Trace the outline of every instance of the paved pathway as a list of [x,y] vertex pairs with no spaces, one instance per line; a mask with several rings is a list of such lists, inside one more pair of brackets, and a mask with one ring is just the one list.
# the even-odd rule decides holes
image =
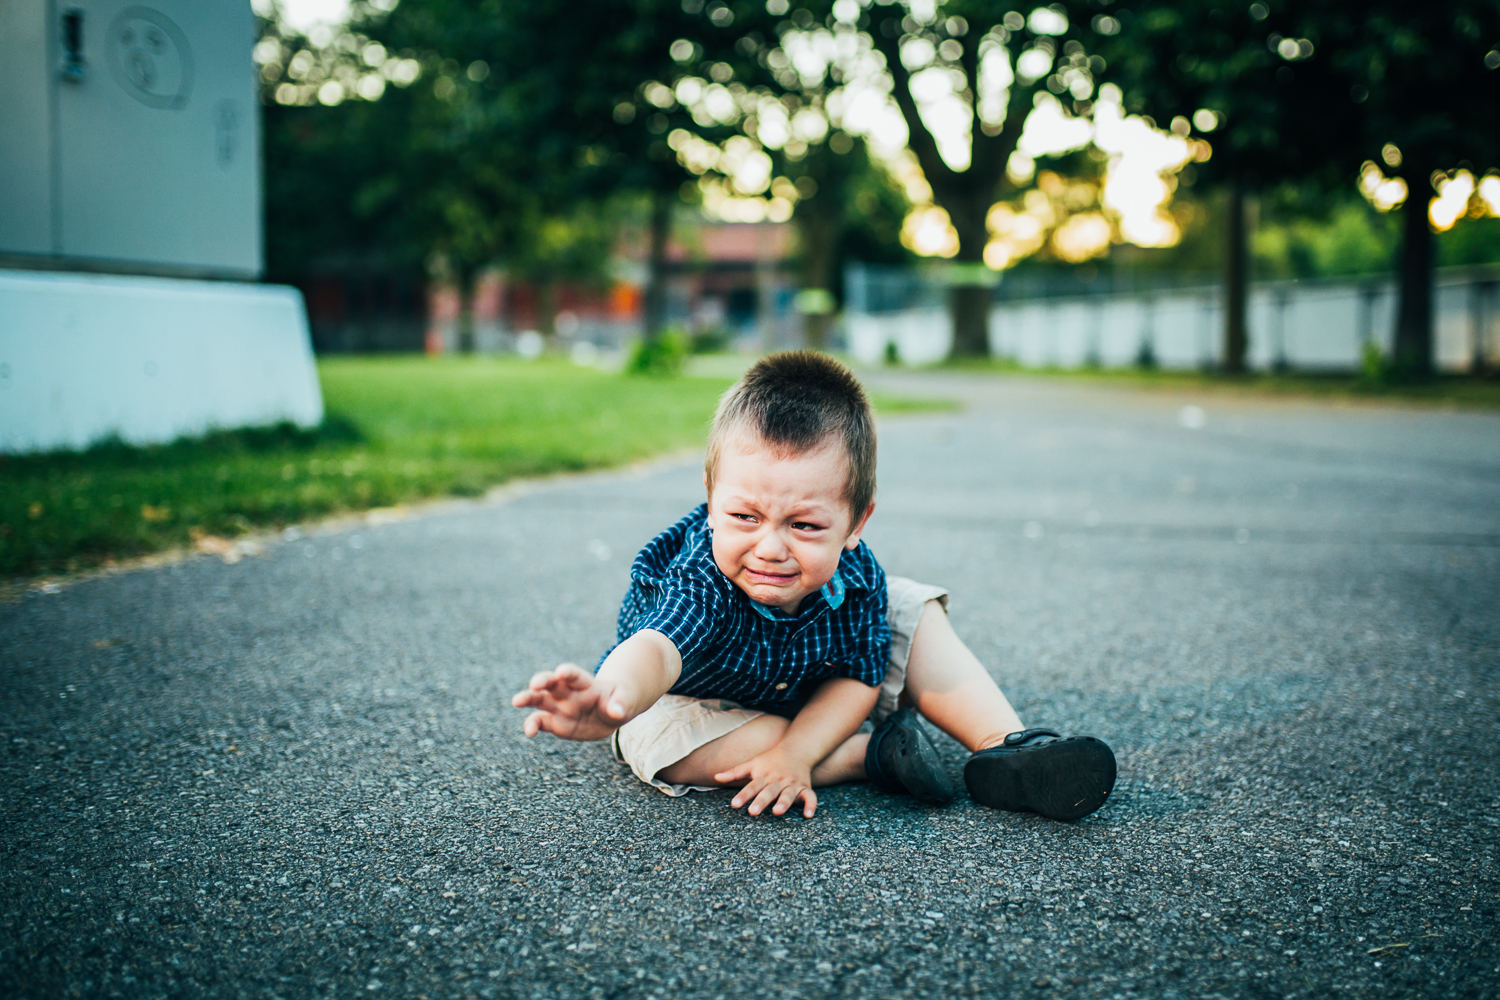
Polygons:
[[[933,811],[856,786],[828,790],[815,820],[751,820],[730,810],[722,793],[671,801],[629,779],[601,746],[522,741],[507,695],[535,669],[568,658],[590,661],[607,643],[633,551],[700,498],[691,464],[541,487],[507,503],[466,505],[399,523],[312,534],[230,567],[209,558],[92,581],[0,606],[0,993],[6,996],[445,997],[1161,997],[1496,996],[1500,705],[1500,417],[1178,397],[1036,382],[911,377],[887,389],[964,395],[964,413],[902,418],[883,426],[880,507],[868,538],[888,569],[951,587],[954,621],[1032,722],[1099,734],[1118,750],[1122,780],[1106,808],[1075,826],[957,804]],[[1183,427],[1183,404],[1204,406],[1205,426]]]

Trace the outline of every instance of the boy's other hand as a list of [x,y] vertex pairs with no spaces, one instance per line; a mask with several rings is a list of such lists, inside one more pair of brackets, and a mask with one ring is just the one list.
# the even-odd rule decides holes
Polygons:
[[729,785],[745,783],[732,801],[732,807],[737,809],[749,803],[748,814],[756,817],[769,806],[773,815],[782,817],[800,798],[803,803],[803,816],[812,818],[817,808],[817,798],[811,784],[811,769],[806,763],[794,759],[778,747],[766,751],[736,767],[713,776],[715,781]]
[[544,731],[565,739],[584,741],[598,740],[610,735],[629,719],[629,710],[616,683],[597,677],[574,664],[563,664],[554,670],[540,672],[532,678],[527,688],[517,693],[511,701],[515,707],[536,709],[523,723],[523,732],[528,738]]

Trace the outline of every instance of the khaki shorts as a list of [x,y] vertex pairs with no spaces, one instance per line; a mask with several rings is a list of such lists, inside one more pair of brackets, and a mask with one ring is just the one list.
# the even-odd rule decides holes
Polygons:
[[[616,759],[629,765],[635,775],[670,796],[680,796],[695,790],[711,790],[711,786],[672,785],[655,777],[659,771],[683,759],[698,748],[733,731],[765,713],[740,707],[736,702],[719,699],[700,699],[668,694],[661,697],[652,707],[616,731],[610,742]],[[891,632],[890,659],[871,720],[878,723],[897,709],[904,687],[912,639],[927,601],[939,600],[946,610],[949,596],[944,589],[900,577],[888,576],[888,620]]]

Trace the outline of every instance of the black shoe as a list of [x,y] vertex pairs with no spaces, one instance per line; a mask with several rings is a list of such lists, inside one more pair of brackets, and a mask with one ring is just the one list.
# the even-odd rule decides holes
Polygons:
[[985,806],[1012,811],[1031,811],[1056,820],[1076,820],[1093,812],[1103,804],[1112,790],[1116,775],[1116,762],[1110,747],[1094,737],[1060,737],[1058,733],[1044,729],[1031,729],[1009,734],[1001,745],[975,752],[966,763],[963,776],[971,796]]
[[954,788],[942,765],[935,747],[922,726],[914,707],[908,706],[898,710],[875,728],[868,745],[865,761],[867,776],[872,785],[883,791],[909,794],[925,804],[938,805],[949,803],[955,795]]

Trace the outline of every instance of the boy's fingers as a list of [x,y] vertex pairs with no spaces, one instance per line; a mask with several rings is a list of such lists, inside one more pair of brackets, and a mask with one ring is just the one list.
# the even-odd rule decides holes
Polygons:
[[779,789],[773,785],[763,788],[755,798],[748,811],[750,815],[757,816],[775,801]]
[[582,686],[587,686],[592,676],[585,673],[577,665],[570,663],[564,663],[555,668],[551,673],[557,681],[576,689]]
[[544,712],[551,713],[560,710],[562,704],[545,691],[528,691],[519,692],[513,699],[513,704],[519,708],[529,707]]
[[526,689],[513,696],[512,703],[514,707],[534,707],[550,711],[562,702],[554,696],[555,692],[544,687],[539,689]]
[[731,784],[748,778],[751,770],[750,765],[746,763],[714,775],[714,780],[722,784]]
[[763,785],[752,778],[741,789],[734,797],[732,801],[732,807],[738,809],[753,801],[758,792],[762,789]]
[[600,684],[596,678],[590,677],[591,682],[599,686],[598,697],[599,710],[609,718],[623,720],[629,714],[621,691],[617,685]]
[[556,679],[553,671],[542,671],[533,675],[528,685],[529,689],[535,691],[540,691],[546,687]]
[[797,785],[790,785],[781,792],[772,810],[774,815],[780,816],[785,814],[795,803],[804,789]]
[[639,700],[639,693],[626,686],[616,683],[602,696],[610,707],[610,711],[613,716],[622,720],[630,717],[632,706],[638,706]]
[[550,724],[550,717],[547,713],[540,711],[535,711],[523,721],[523,732],[528,738],[537,736],[540,731],[551,731]]
[[809,819],[813,817],[817,808],[817,797],[814,791],[810,787],[803,792],[802,797],[804,805],[804,817]]

